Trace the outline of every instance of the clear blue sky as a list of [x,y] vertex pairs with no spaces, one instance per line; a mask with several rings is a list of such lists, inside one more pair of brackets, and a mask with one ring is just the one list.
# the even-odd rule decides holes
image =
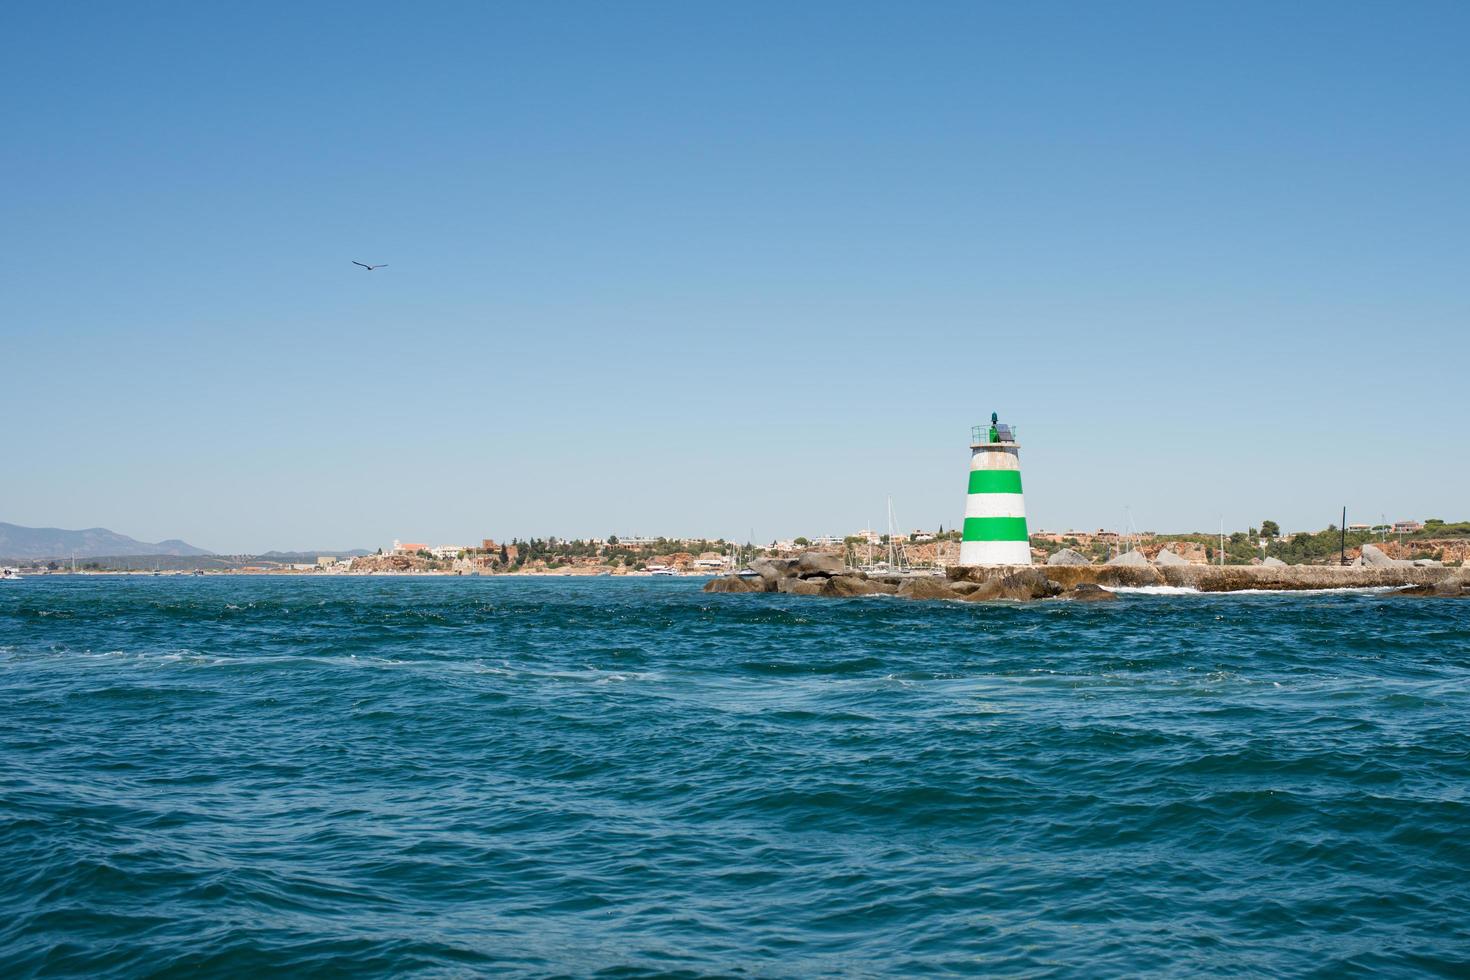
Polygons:
[[[1354,517],[1469,517],[1470,3],[1418,3],[60,4],[28,2],[1,12],[0,373],[5,393],[0,520],[181,538],[218,551],[376,546],[396,537],[448,544],[487,536],[845,532],[882,519],[889,492],[904,527],[959,523],[971,425],[994,409],[1020,426],[1031,527],[1193,528],[1326,525],[1345,503]],[[349,260],[390,263],[369,275]]]

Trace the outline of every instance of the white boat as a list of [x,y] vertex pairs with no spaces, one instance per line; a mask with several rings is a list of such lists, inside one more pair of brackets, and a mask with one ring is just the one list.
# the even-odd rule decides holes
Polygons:
[[20,580],[22,577],[17,567],[4,567],[0,569],[0,580],[8,581],[13,580]]

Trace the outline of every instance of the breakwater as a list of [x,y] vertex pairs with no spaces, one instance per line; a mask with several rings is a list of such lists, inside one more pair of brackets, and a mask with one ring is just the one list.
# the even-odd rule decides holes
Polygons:
[[1202,592],[1271,591],[1289,592],[1347,588],[1402,589],[1416,595],[1460,597],[1470,594],[1470,569],[1435,566],[1265,566],[1148,565],[962,566],[949,569],[943,578],[932,575],[873,575],[847,568],[834,556],[810,554],[789,560],[762,559],[751,563],[744,575],[715,579],[706,585],[706,591],[731,593],[768,592],[834,597],[887,593],[917,599],[1008,600],[1024,601],[1049,598],[1105,599],[1110,588],[1162,586],[1193,589]]

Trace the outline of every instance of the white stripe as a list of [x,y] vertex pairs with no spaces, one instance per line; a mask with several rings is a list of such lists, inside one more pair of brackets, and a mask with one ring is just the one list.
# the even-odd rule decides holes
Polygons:
[[977,450],[972,455],[971,470],[1020,470],[1018,456],[1012,451],[997,451]]
[[962,542],[959,563],[963,565],[1031,565],[1031,558],[1029,542]]
[[1025,517],[1024,496],[1018,493],[975,493],[967,495],[964,516],[968,518],[983,517]]

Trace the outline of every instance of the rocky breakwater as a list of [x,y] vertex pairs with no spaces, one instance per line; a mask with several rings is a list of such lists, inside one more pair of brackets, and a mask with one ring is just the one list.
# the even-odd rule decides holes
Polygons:
[[1164,586],[1208,592],[1259,591],[1303,591],[1344,588],[1381,588],[1398,590],[1401,594],[1440,597],[1470,597],[1470,569],[1397,563],[1393,565],[1323,566],[1284,565],[1214,566],[1149,561],[1135,551],[1103,565],[1060,563],[1044,566],[952,567],[943,578],[933,575],[872,575],[846,568],[839,557],[811,552],[794,559],[762,559],[752,562],[743,574],[710,580],[704,591],[716,593],[760,592],[835,597],[889,594],[903,598],[972,601],[1067,599],[1078,601],[1110,601],[1116,599],[1113,589]]
[[708,581],[703,591],[715,593],[743,593],[756,592],[835,597],[887,594],[910,599],[945,599],[965,601],[1026,601],[1055,598],[1072,598],[1084,601],[1111,600],[1116,596],[1093,583],[1082,583],[1066,588],[1038,568],[1018,566],[984,571],[1001,573],[982,577],[967,578],[951,574],[946,577],[925,574],[873,575],[848,568],[835,556],[810,553],[795,559],[760,559],[750,563],[744,573]]

